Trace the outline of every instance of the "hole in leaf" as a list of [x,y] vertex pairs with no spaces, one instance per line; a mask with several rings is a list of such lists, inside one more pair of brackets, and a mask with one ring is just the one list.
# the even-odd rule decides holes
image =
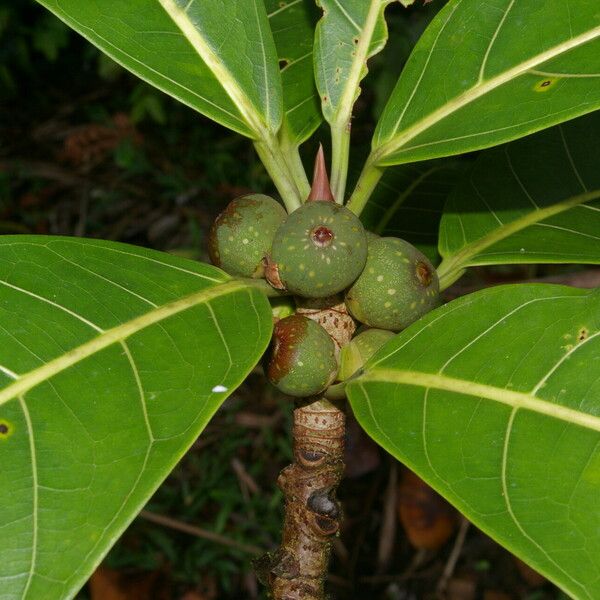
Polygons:
[[546,92],[551,88],[558,82],[558,78],[548,77],[536,83],[533,89],[537,92]]
[[14,431],[14,429],[12,425],[9,421],[5,420],[0,420],[0,441],[6,439],[12,435]]

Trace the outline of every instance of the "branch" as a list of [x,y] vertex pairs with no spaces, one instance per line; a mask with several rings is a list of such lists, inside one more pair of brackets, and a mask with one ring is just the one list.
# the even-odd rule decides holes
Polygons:
[[260,554],[263,550],[257,546],[239,542],[222,535],[184,522],[170,517],[151,512],[143,509],[139,514],[139,516],[151,522],[176,530],[223,545],[237,549],[250,554]]
[[333,539],[340,528],[341,510],[335,493],[344,471],[343,457],[345,428],[345,416],[343,412],[325,399],[318,399],[310,404],[295,409],[293,430],[294,450],[294,463],[281,472],[278,483],[285,496],[285,518],[281,545],[278,550],[256,561],[255,566],[260,578],[269,588],[274,600],[325,600],[324,588]]

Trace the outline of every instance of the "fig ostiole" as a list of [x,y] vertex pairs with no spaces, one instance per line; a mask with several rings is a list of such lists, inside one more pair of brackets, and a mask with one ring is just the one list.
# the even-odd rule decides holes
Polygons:
[[318,323],[302,315],[294,314],[279,321],[275,324],[270,352],[268,355],[265,369],[269,381],[283,393],[296,397],[309,397],[324,391],[336,378],[338,367],[333,340]]
[[278,289],[285,289],[296,295],[307,298],[321,298],[333,295],[342,291],[354,282],[364,268],[367,257],[367,243],[365,231],[359,219],[351,211],[344,207],[329,201],[313,201],[303,205],[288,216],[276,232],[270,254],[267,280]]
[[353,317],[367,326],[395,331],[400,331],[440,304],[438,276],[435,269],[425,255],[405,240],[391,237],[383,237],[371,241],[368,246],[368,255],[365,267],[361,274],[346,293],[346,304]]
[[209,233],[208,245],[211,262],[231,275],[258,278],[264,277],[264,259],[270,248],[277,230],[284,221],[287,214],[283,207],[271,197],[260,194],[253,194],[234,199],[216,219]]

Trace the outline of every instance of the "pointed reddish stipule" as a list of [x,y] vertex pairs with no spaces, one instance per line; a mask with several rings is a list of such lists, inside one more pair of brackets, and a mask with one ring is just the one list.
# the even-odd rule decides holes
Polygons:
[[322,145],[319,145],[314,167],[313,181],[310,193],[306,201],[308,202],[315,201],[329,201],[334,202],[335,200],[332,193],[329,181],[325,159]]

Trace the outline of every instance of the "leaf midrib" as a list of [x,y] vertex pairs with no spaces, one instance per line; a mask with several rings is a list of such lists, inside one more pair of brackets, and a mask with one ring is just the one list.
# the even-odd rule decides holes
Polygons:
[[369,8],[362,30],[360,30],[360,38],[355,51],[348,77],[347,77],[343,92],[336,108],[328,121],[333,125],[344,128],[350,119],[355,98],[366,62],[369,57],[369,51],[377,23],[381,13],[392,0],[371,0],[371,5]]
[[476,256],[484,250],[530,226],[567,211],[580,205],[600,198],[600,189],[596,189],[575,196],[541,209],[534,210],[515,220],[497,228],[486,235],[468,244],[455,254],[445,255],[437,270],[441,286],[443,290],[454,281],[453,276],[471,263],[470,259]]
[[401,148],[408,142],[460,109],[488,93],[533,69],[579,46],[591,41],[600,36],[600,25],[585,33],[575,37],[533,57],[498,75],[484,82],[478,83],[436,110],[407,129],[403,133],[394,135],[386,142],[374,150],[371,162],[385,167],[385,158]]
[[[181,93],[177,93],[168,87],[173,85],[207,104],[230,120],[227,126],[241,134],[246,136],[250,133],[247,128],[247,123],[240,116],[233,113],[202,95],[196,90],[188,87],[167,75],[136,59],[116,46],[96,31],[88,32],[89,28],[83,25],[71,15],[60,8],[57,1],[52,4],[51,0],[37,0],[60,19],[78,32],[87,40],[94,45],[98,45],[97,40],[100,40],[108,46],[101,50],[124,68],[132,71],[138,77],[150,84],[155,86],[165,93],[171,95],[187,106],[195,110],[199,110],[197,105],[184,97]],[[144,69],[149,70],[161,79],[160,84],[144,73]],[[128,64],[123,55],[137,63],[137,69]],[[235,125],[230,122],[234,121]]]
[[70,350],[64,354],[31,371],[22,375],[15,381],[0,391],[0,406],[26,393],[33,388],[54,376],[115,343],[120,342],[148,327],[198,305],[207,303],[216,298],[242,290],[248,290],[251,294],[251,289],[243,282],[235,280],[205,289],[161,306],[122,324],[105,331],[87,342]]
[[447,391],[492,400],[516,409],[522,409],[541,414],[595,431],[600,432],[600,417],[581,412],[540,398],[535,395],[452,377],[438,373],[429,373],[411,370],[381,369],[376,368],[361,376],[349,385],[360,385],[368,399],[368,395],[362,384],[371,382],[401,384]]
[[[246,122],[259,140],[268,137],[268,127],[257,115],[256,109],[238,84],[235,78],[195,27],[185,11],[178,7],[173,0],[159,0],[162,7],[179,28],[192,47],[209,68],[223,87],[225,91],[240,111]],[[270,108],[268,100],[267,101],[267,120]],[[267,81],[266,90],[269,95],[269,86]]]

